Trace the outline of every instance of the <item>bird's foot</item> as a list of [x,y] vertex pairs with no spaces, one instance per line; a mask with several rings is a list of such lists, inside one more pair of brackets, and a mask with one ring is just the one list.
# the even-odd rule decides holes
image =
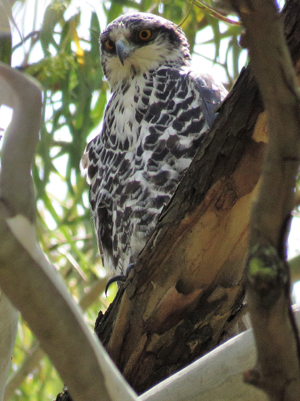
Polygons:
[[107,297],[107,292],[111,284],[115,282],[125,282],[129,275],[132,269],[134,268],[135,264],[136,263],[130,263],[127,267],[125,273],[126,274],[117,275],[109,279],[106,285],[105,290],[105,294]]

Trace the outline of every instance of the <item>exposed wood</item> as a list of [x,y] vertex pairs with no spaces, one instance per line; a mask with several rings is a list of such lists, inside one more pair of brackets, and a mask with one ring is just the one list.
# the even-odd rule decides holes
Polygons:
[[[243,297],[243,267],[247,252],[248,230],[251,205],[257,194],[266,140],[266,117],[263,112],[256,82],[248,69],[243,73],[222,107],[218,118],[170,203],[162,215],[157,228],[143,251],[135,268],[125,285],[125,290],[121,290],[105,316],[99,315],[96,325],[97,333],[125,377],[137,392],[141,393],[215,347],[223,338],[228,322],[241,306]],[[287,35],[294,62],[299,59],[299,37],[300,5],[293,1],[289,1],[284,15]]]
[[[243,372],[250,369],[255,362],[256,356],[255,344],[252,330],[249,330],[223,344],[182,370],[151,389],[139,397],[141,401],[233,401],[267,401],[267,396],[260,390],[243,382]],[[300,305],[294,305],[294,309],[298,327],[300,322]]]
[[246,29],[244,41],[249,50],[252,67],[260,88],[264,104],[268,117],[269,137],[263,169],[262,182],[258,197],[251,214],[250,227],[250,247],[246,270],[247,299],[257,348],[257,365],[245,374],[246,381],[265,391],[270,401],[295,401],[299,399],[300,387],[300,348],[299,335],[291,307],[289,270],[286,261],[286,236],[288,232],[290,216],[295,202],[294,196],[296,181],[300,163],[300,95],[292,62],[286,46],[281,22],[278,16],[275,0],[231,0],[238,13]]

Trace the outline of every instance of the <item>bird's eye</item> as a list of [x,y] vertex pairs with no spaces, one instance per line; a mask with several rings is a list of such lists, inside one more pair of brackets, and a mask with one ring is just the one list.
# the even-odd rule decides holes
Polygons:
[[105,42],[105,46],[107,50],[111,51],[115,49],[115,45],[113,41],[109,39],[108,38]]
[[150,39],[152,35],[152,34],[151,30],[141,30],[139,33],[139,39],[144,40],[142,41],[146,41]]

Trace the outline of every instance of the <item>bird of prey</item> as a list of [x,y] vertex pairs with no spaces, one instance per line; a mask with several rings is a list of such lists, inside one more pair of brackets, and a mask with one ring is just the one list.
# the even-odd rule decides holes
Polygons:
[[134,263],[154,229],[163,208],[169,201],[193,158],[205,135],[216,117],[215,108],[222,101],[226,94],[224,87],[215,83],[209,75],[196,73],[190,67],[190,55],[188,42],[182,30],[172,22],[161,17],[147,13],[123,14],[107,26],[100,37],[102,67],[111,87],[112,95],[106,108],[102,131],[87,146],[81,162],[82,168],[86,169],[87,179],[90,186],[90,202],[101,255],[104,267],[114,274],[123,274],[129,264]]

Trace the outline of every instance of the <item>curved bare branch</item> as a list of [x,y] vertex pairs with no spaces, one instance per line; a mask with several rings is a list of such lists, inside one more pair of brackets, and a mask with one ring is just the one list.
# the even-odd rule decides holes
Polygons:
[[135,400],[136,396],[115,367],[104,349],[85,323],[79,309],[68,292],[61,278],[42,252],[36,240],[35,228],[33,224],[35,205],[32,180],[30,170],[38,135],[41,111],[41,94],[37,85],[25,76],[5,65],[0,64],[1,87],[2,102],[14,109],[13,120],[5,139],[0,180],[0,284],[5,293],[20,311],[58,371],[61,377],[68,386],[74,400],[79,401],[94,400],[109,401],[121,399],[127,401]]
[[[299,335],[291,308],[290,293],[290,281],[288,265],[285,260],[286,256],[285,242],[289,227],[290,218],[294,203],[294,194],[300,159],[300,120],[299,116],[300,106],[300,97],[292,62],[286,44],[283,27],[278,12],[276,2],[272,0],[231,0],[247,30],[243,42],[249,50],[251,63],[256,78],[259,85],[268,119],[269,139],[263,169],[261,186],[257,200],[251,213],[250,226],[250,247],[246,271],[246,285],[248,302],[257,348],[257,366],[245,374],[245,380],[266,392],[270,401],[293,401],[299,399],[300,383],[300,348]],[[297,1],[289,1],[285,7],[297,7]]]
[[3,401],[5,386],[11,362],[12,354],[16,336],[17,328],[17,320],[18,314],[15,308],[11,304],[5,295],[0,291],[0,333],[1,331],[0,340],[0,401]]

